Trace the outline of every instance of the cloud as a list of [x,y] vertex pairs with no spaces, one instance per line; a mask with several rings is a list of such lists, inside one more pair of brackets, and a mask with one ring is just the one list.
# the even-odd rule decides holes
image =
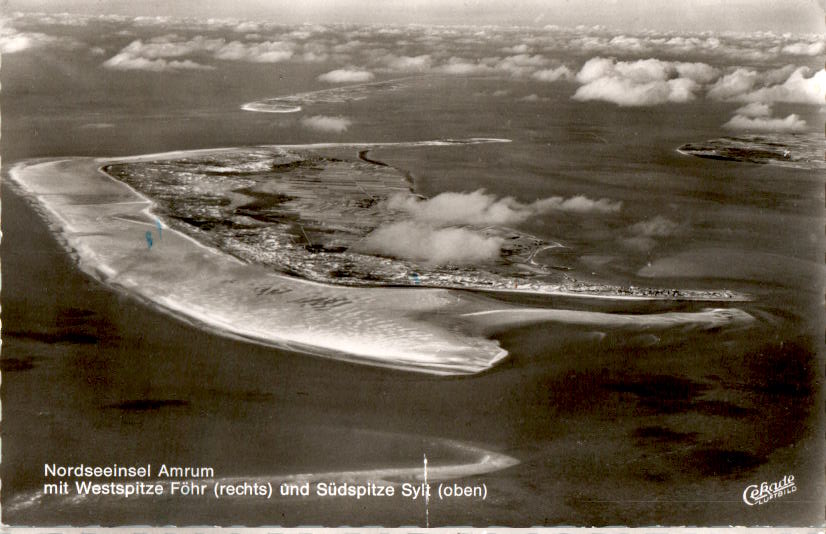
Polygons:
[[708,83],[718,78],[721,72],[718,69],[707,64],[698,62],[677,62],[670,64],[681,77],[687,78],[699,83]]
[[639,222],[629,227],[630,231],[636,235],[648,237],[667,237],[672,235],[679,228],[679,224],[659,215],[648,220]]
[[133,41],[121,50],[121,54],[149,59],[168,58],[175,58],[206,51],[215,51],[225,44],[224,39],[209,39],[202,36],[197,36],[189,40],[181,40],[177,35],[167,35],[154,38],[146,42],[140,39]]
[[314,41],[303,43],[302,52],[298,59],[305,62],[321,62],[329,60],[329,50],[327,45],[322,42],[315,42]]
[[481,190],[468,193],[447,192],[425,200],[410,194],[395,195],[386,201],[388,209],[406,215],[405,219],[384,225],[375,230],[351,250],[358,252],[376,254],[435,264],[462,264],[487,262],[499,259],[503,238],[486,235],[480,227],[509,225],[521,223],[532,217],[551,212],[588,213],[616,213],[621,207],[621,203],[605,199],[593,200],[583,196],[577,196],[570,198],[552,197],[529,203],[522,203],[510,197],[498,198]]
[[818,56],[823,54],[826,50],[826,42],[822,41],[809,43],[805,42],[798,42],[786,45],[782,47],[781,52],[788,55],[805,56]]
[[[816,56],[824,45],[813,36],[807,39],[787,34],[780,35],[769,31],[747,33],[737,32],[699,33],[667,31],[643,31],[636,33],[617,33],[613,30],[582,26],[573,31],[555,27],[547,40],[556,50],[577,53],[595,53],[638,58],[644,55],[656,54],[662,57],[699,57],[708,58],[710,63],[719,64],[735,61],[740,63],[769,64],[784,55]],[[529,38],[522,36],[522,40],[528,42]]]
[[531,73],[538,67],[544,67],[549,63],[548,59],[540,55],[517,54],[517,55],[509,56],[497,62],[495,66],[496,69],[509,73],[510,75],[518,77],[525,76]]
[[779,102],[822,105],[826,102],[826,70],[822,69],[813,74],[809,67],[800,67],[790,74],[788,78],[782,83],[760,88],[750,92],[734,97],[735,100],[750,102],[762,102],[766,103]]
[[650,43],[647,39],[631,36],[619,35],[611,38],[608,44],[608,49],[620,49],[627,52],[632,52],[641,53],[649,51],[652,48]]
[[455,265],[483,263],[498,260],[504,239],[498,237],[490,237],[468,228],[436,228],[424,223],[413,221],[401,221],[382,226],[372,232],[351,250],[357,252],[387,256],[435,265],[451,264]]
[[580,87],[571,98],[581,101],[600,100],[611,102],[623,106],[648,106],[661,104],[669,102],[678,103],[689,102],[695,98],[695,91],[700,87],[695,82],[685,79],[639,83],[623,78],[608,77],[598,79]]
[[18,20],[26,20],[41,25],[76,26],[85,26],[91,21],[97,20],[98,21],[123,22],[129,19],[124,17],[109,15],[85,15],[73,13],[51,13],[47,14],[42,12],[37,13],[22,13],[18,12],[13,14],[13,17]]
[[523,43],[516,45],[502,48],[503,53],[504,52],[516,54],[524,54],[530,52],[530,48],[527,44]]
[[[82,36],[93,35],[99,24],[107,39],[129,31],[124,42],[133,41],[118,51],[110,47],[101,60],[117,54],[106,67],[167,71],[207,68],[219,61],[325,63],[319,80],[333,84],[370,82],[378,72],[431,72],[454,75],[510,77],[549,83],[573,79],[579,83],[574,98],[581,101],[602,100],[624,106],[643,106],[692,101],[706,94],[708,98],[741,102],[763,102],[824,103],[816,86],[822,76],[809,69],[794,74],[800,65],[764,70],[760,65],[781,65],[799,58],[808,60],[826,52],[826,45],[821,36],[757,32],[696,33],[672,31],[620,32],[604,27],[559,28],[521,28],[518,32],[499,28],[404,26],[385,28],[349,24],[289,27],[259,20],[174,18],[168,17],[108,18],[93,16],[83,18],[39,15],[15,15],[6,19],[18,29],[8,30],[0,22],[0,50],[9,53],[45,45],[59,45],[62,38],[46,35],[42,24],[89,24]],[[556,58],[581,58],[585,65],[561,65]],[[176,32],[152,38],[163,32]]]
[[576,76],[577,81],[584,84],[590,83],[608,77],[614,77],[626,79],[639,84],[662,81],[680,77],[702,83],[709,81],[719,74],[715,68],[703,63],[691,63],[664,61],[652,58],[628,62],[600,57],[595,57],[587,61]]
[[39,32],[33,32],[21,31],[10,25],[8,20],[0,16],[0,54],[10,54],[32,49],[49,46],[55,46],[69,50],[84,48],[84,44],[74,39],[67,37],[58,37]]
[[310,50],[306,50],[298,57],[301,61],[309,63],[323,62],[329,60],[329,55],[315,51]]
[[532,204],[539,212],[558,211],[583,214],[592,213],[601,213],[605,214],[616,213],[621,210],[622,201],[614,201],[605,198],[594,200],[582,195],[566,198],[556,196],[537,201]]
[[348,53],[356,52],[368,46],[363,41],[356,39],[343,43],[339,43],[332,47],[332,50],[337,53],[350,54]]
[[258,63],[275,63],[289,60],[293,55],[294,44],[290,42],[276,41],[277,42],[267,41],[256,43],[244,43],[237,41],[232,41],[215,50],[214,55],[215,59],[243,61]]
[[737,68],[734,71],[723,76],[714,83],[707,91],[707,96],[719,100],[727,100],[751,90],[758,81],[758,73],[754,70],[743,68]]
[[796,114],[791,114],[784,118],[758,117],[750,117],[738,114],[723,125],[723,128],[734,130],[756,131],[763,132],[800,132],[807,130],[807,123]]
[[560,80],[571,80],[574,76],[572,71],[566,66],[562,66],[552,69],[547,69],[535,71],[532,75],[534,79],[545,82],[554,82]]
[[252,21],[241,21],[231,29],[234,31],[240,33],[252,33],[261,31],[261,27],[259,23]]
[[583,196],[577,196],[566,199],[558,196],[543,199],[530,203],[522,203],[511,197],[497,198],[481,189],[470,193],[445,192],[426,200],[410,195],[395,195],[388,200],[388,207],[393,210],[405,212],[413,218],[430,224],[443,225],[455,224],[488,225],[507,225],[521,223],[534,216],[555,211],[575,213],[615,213],[621,209],[621,203],[605,199],[593,200]]
[[352,123],[352,121],[344,117],[338,116],[332,116],[317,115],[301,119],[302,126],[318,131],[327,132],[341,133],[347,130]]
[[375,77],[371,72],[351,67],[352,68],[337,69],[318,76],[318,80],[329,83],[355,83],[366,82],[371,80]]
[[433,61],[431,55],[426,54],[415,56],[397,56],[389,54],[383,58],[383,61],[388,68],[397,71],[426,71],[430,69]]
[[140,70],[156,72],[162,72],[186,70],[212,70],[214,67],[197,63],[190,60],[183,60],[149,59],[142,57],[137,57],[124,53],[120,53],[105,61],[102,65],[106,68],[116,70]]
[[735,110],[735,115],[723,125],[724,129],[763,132],[798,132],[807,130],[807,123],[795,114],[791,114],[784,118],[772,117],[772,105],[760,102],[751,102]]
[[667,102],[682,103],[694,100],[702,84],[717,75],[717,70],[710,66],[700,63],[667,62],[656,59],[648,59],[629,62],[618,61],[609,58],[595,57],[586,62],[576,76],[576,80],[582,84],[571,98],[581,101],[600,100],[616,103],[621,106],[646,106],[662,104]]
[[760,102],[768,104],[779,102],[821,105],[826,101],[826,70],[822,69],[816,72],[807,67],[786,66],[782,68],[769,70],[761,73],[751,69],[739,68],[717,80],[709,89],[707,95],[713,99],[742,102]]
[[463,59],[458,57],[451,57],[448,61],[435,69],[438,72],[455,75],[466,75],[489,74],[495,71],[492,67],[483,62]]
[[657,245],[657,238],[665,238],[673,235],[680,229],[680,224],[659,215],[647,220],[636,223],[628,227],[628,230],[633,236],[621,239],[622,243],[631,248],[644,252],[651,250]]
[[497,200],[495,196],[484,192],[484,189],[469,193],[446,192],[426,200],[422,200],[412,195],[395,195],[388,200],[388,207],[393,210],[403,211],[415,218],[425,221],[431,224],[461,224],[494,225],[512,224],[524,221],[532,215],[534,210],[510,197]]
[[24,51],[48,42],[48,36],[44,34],[9,32],[0,34],[0,53],[5,54],[9,54]]
[[[89,28],[106,24],[106,35],[133,35],[175,30],[188,37],[176,37],[176,46],[187,41],[189,35],[199,32],[232,41],[222,43],[224,56],[252,62],[299,61],[305,62],[330,61],[335,69],[350,64],[370,65],[379,64],[392,70],[426,71],[434,65],[451,74],[483,74],[492,71],[518,77],[530,76],[539,70],[548,70],[552,60],[546,58],[579,57],[583,54],[615,56],[630,63],[655,54],[662,59],[700,58],[711,65],[775,65],[780,58],[812,58],[826,52],[826,45],[821,36],[783,34],[770,32],[728,33],[661,31],[620,32],[604,27],[583,26],[573,29],[550,26],[546,28],[521,28],[517,31],[490,26],[481,28],[450,26],[441,27],[421,25],[388,27],[345,25],[306,25],[289,27],[276,22],[213,18],[201,20],[194,18],[156,17],[81,16],[43,13],[13,15],[7,18],[17,26],[32,33],[42,31],[43,24],[85,25]],[[9,44],[6,48],[17,50],[28,45],[23,37]],[[682,72],[677,75],[704,84],[699,75]],[[381,59],[386,54],[400,59],[391,65]],[[177,56],[199,61],[199,57]],[[430,56],[431,66],[422,56]],[[463,59],[445,62],[450,57]],[[135,54],[148,59],[159,58]],[[320,44],[323,50],[313,49]],[[507,57],[485,58],[498,55]]]
[[209,38],[199,35],[189,39],[183,39],[176,35],[172,34],[153,38],[145,42],[139,39],[131,42],[116,55],[105,62],[104,67],[113,69],[130,70],[169,71],[191,69],[213,69],[213,67],[188,59],[167,61],[171,58],[183,58],[184,56],[207,55],[219,60],[242,61],[262,63],[273,63],[290,59],[293,54],[293,43],[279,41],[275,42],[267,41],[256,43],[243,43],[239,41],[226,42],[223,38]]
[[736,114],[746,117],[769,117],[772,113],[771,106],[767,104],[757,102],[753,102],[743,106],[735,110]]

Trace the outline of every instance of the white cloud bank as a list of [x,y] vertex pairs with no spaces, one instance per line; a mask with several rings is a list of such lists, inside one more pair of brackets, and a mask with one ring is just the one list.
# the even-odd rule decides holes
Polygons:
[[735,115],[727,122],[723,124],[723,128],[731,130],[758,132],[800,132],[807,130],[807,123],[796,114],[791,114],[783,118],[772,117],[772,105],[761,102],[751,102],[735,110]]
[[347,130],[352,123],[351,120],[341,116],[333,116],[316,115],[302,119],[301,124],[306,127],[317,131],[326,132],[341,133]]
[[632,233],[639,236],[652,237],[667,237],[672,235],[679,228],[679,224],[660,215],[657,215],[651,219],[636,223],[629,228]]
[[346,68],[342,69],[337,69],[318,76],[317,80],[329,83],[360,83],[372,80],[374,76],[371,72],[355,68]]
[[488,237],[468,228],[438,228],[421,222],[411,221],[401,221],[380,227],[370,234],[355,248],[358,252],[388,256],[429,264],[438,265],[451,264],[455,265],[484,263],[498,259],[504,239],[497,237]]
[[23,31],[16,28],[12,25],[10,20],[0,16],[0,54],[9,54],[16,53],[47,46],[54,46],[68,50],[77,50],[85,47],[84,44],[72,38],[49,35],[41,32]]
[[628,227],[628,231],[632,234],[631,237],[623,238],[621,241],[627,246],[642,252],[647,252],[654,248],[658,243],[657,239],[669,237],[677,233],[680,228],[680,224],[660,215],[658,215],[650,219],[636,223]]
[[587,61],[576,75],[576,79],[581,85],[572,98],[581,101],[601,100],[615,103],[621,106],[649,106],[670,103],[682,103],[692,101],[705,91],[707,98],[724,101],[771,104],[777,102],[818,105],[826,104],[826,70],[813,71],[810,67],[793,65],[762,71],[741,67],[734,67],[724,74],[718,69],[704,63],[693,63],[648,59],[633,61],[618,61],[614,59],[596,57]]
[[743,106],[735,110],[735,113],[739,115],[752,118],[759,117],[767,117],[771,115],[772,111],[771,106],[767,104],[758,102],[754,102]]
[[411,217],[430,224],[447,225],[451,224],[490,225],[505,225],[521,223],[534,216],[555,211],[574,213],[615,213],[621,209],[621,202],[604,199],[594,200],[584,196],[566,198],[555,196],[528,203],[522,203],[511,197],[498,198],[482,190],[478,190],[470,193],[445,192],[424,201],[412,195],[395,195],[388,200],[388,208],[405,212]]
[[495,69],[484,60],[479,60],[467,59],[459,57],[451,57],[441,65],[435,68],[434,71],[439,73],[455,75],[484,75],[494,73]]
[[607,58],[596,57],[587,61],[575,77],[582,85],[571,98],[581,101],[601,100],[615,103],[621,106],[647,106],[668,103],[682,103],[694,100],[702,84],[713,80],[718,74],[717,68],[701,63],[687,63],[647,59],[629,62],[619,61]]
[[294,53],[292,43],[278,41],[274,42],[270,41],[266,41],[257,43],[244,43],[237,41],[232,41],[216,50],[214,55],[216,59],[253,62],[256,63],[276,63],[285,61],[291,59]]
[[708,90],[708,97],[719,100],[741,102],[760,102],[768,104],[777,102],[822,105],[826,102],[826,70],[822,69],[814,72],[808,67],[787,66],[780,69],[774,69],[760,73],[752,69],[738,68],[717,80]]
[[115,70],[139,70],[157,72],[164,72],[184,70],[211,70],[215,68],[213,67],[194,62],[190,60],[169,60],[161,58],[155,59],[149,59],[142,57],[137,57],[124,53],[120,53],[107,60],[103,63],[103,67]]
[[574,78],[573,72],[566,66],[562,66],[552,69],[545,69],[536,71],[531,75],[534,79],[545,82],[554,82],[560,80],[570,80]]
[[416,56],[397,56],[392,54],[388,54],[383,59],[384,64],[391,70],[405,72],[419,72],[428,71],[432,66],[433,60],[430,54],[424,54]]
[[207,55],[217,60],[240,61],[259,63],[274,63],[289,60],[293,55],[294,44],[288,42],[276,41],[267,41],[255,43],[243,43],[239,41],[228,42],[222,38],[209,38],[199,35],[185,41],[176,35],[164,35],[145,42],[139,39],[131,42],[117,54],[103,63],[104,68],[127,70],[169,71],[189,69],[214,69],[214,67],[188,59],[171,59],[194,55]]
[[401,258],[436,265],[451,264],[455,265],[490,262],[500,259],[503,238],[484,234],[479,228],[518,224],[538,215],[551,212],[586,213],[615,213],[621,209],[621,203],[605,199],[593,200],[581,195],[570,198],[552,197],[529,203],[522,203],[510,197],[499,198],[479,190],[469,193],[444,192],[426,201],[410,194],[393,196],[386,202],[389,209],[405,214],[409,218],[381,226],[361,241],[353,251]]
[[723,125],[724,129],[761,132],[801,132],[807,130],[807,123],[796,114],[791,114],[783,118],[761,117],[750,117],[738,114],[731,118],[728,122]]
[[47,35],[35,32],[18,32],[12,28],[0,26],[0,53],[5,54],[9,54],[23,51],[53,42],[53,38]]
[[816,42],[797,42],[786,45],[781,48],[781,52],[788,55],[805,56],[818,56],[826,52],[826,42],[822,41]]

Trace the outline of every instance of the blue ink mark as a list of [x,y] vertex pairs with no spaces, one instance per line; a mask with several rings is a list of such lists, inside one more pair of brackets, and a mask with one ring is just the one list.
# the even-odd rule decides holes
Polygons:
[[413,272],[415,273],[411,273],[409,276],[414,285],[419,285],[420,283],[419,277],[417,273]]
[[148,244],[148,247],[150,250],[153,244],[152,234],[151,231],[147,231],[145,235],[146,240]]
[[162,238],[162,226],[161,221],[157,218],[156,217],[156,222],[158,230],[159,240],[163,239]]

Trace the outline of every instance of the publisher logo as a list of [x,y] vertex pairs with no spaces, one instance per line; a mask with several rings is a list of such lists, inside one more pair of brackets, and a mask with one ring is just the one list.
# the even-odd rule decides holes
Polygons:
[[793,475],[786,475],[781,480],[774,482],[762,482],[759,484],[753,484],[746,487],[743,493],[743,500],[747,505],[751,506],[764,504],[772,500],[797,491]]

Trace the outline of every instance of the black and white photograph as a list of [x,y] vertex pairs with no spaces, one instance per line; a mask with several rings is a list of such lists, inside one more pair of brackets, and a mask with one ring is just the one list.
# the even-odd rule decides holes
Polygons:
[[812,533],[826,524],[824,292],[826,155],[826,3],[822,0],[176,0],[1,0],[0,5],[0,156],[2,160],[0,510],[3,530],[24,527],[371,527],[421,529],[439,527],[784,527]]

